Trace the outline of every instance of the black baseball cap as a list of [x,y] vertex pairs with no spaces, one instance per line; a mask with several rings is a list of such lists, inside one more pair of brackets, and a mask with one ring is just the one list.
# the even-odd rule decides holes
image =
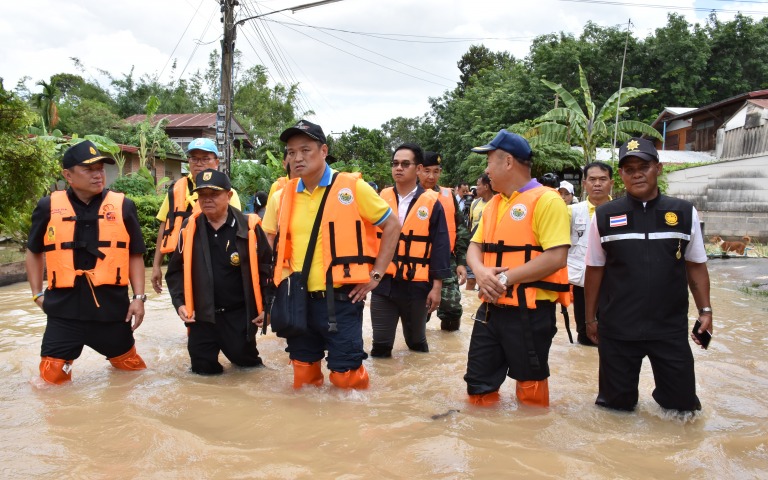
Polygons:
[[424,158],[422,164],[423,167],[427,167],[438,166],[442,167],[441,162],[442,164],[442,159],[440,154],[436,152],[430,151],[424,151]]
[[77,165],[87,165],[99,162],[114,164],[116,163],[114,159],[108,156],[104,155],[96,148],[95,144],[87,139],[72,146],[66,150],[62,159],[62,165],[64,169],[69,169]]
[[645,161],[659,161],[658,153],[653,142],[647,139],[636,137],[631,138],[620,147],[619,152],[619,167],[621,167],[624,160],[630,157],[636,157]]
[[222,191],[221,190],[231,191],[231,185],[229,177],[224,173],[214,169],[206,169],[197,175],[195,180],[196,188],[192,191],[195,192],[204,188]]
[[300,120],[298,123],[282,132],[279,138],[282,142],[287,142],[289,139],[298,134],[304,134],[325,144],[327,143],[326,137],[322,129],[319,125],[313,123],[306,120]]

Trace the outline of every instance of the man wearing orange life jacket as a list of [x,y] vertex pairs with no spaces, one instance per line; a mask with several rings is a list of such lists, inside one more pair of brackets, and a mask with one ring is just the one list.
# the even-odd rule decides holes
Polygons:
[[[211,140],[206,138],[198,138],[190,142],[187,150],[189,173],[186,177],[170,184],[165,198],[156,217],[160,222],[156,244],[151,280],[153,288],[157,294],[162,292],[162,276],[161,267],[164,255],[173,253],[176,248],[182,222],[196,210],[197,195],[194,191],[195,187],[195,179],[199,173],[206,169],[217,169],[219,165],[218,150],[215,143]],[[231,205],[240,211],[241,207],[240,199],[236,191],[232,189]]]
[[264,366],[257,350],[255,335],[264,318],[262,289],[266,288],[271,274],[270,262],[272,253],[256,214],[245,215],[229,204],[232,194],[229,178],[223,173],[209,168],[196,177],[196,190],[200,210],[184,221],[177,250],[172,254],[167,271],[166,280],[173,304],[180,318],[189,327],[188,348],[191,360],[191,370],[198,374],[221,374],[224,367],[217,361],[220,350],[234,364],[241,367],[259,367]]
[[[301,335],[287,338],[287,348],[293,367],[295,389],[307,384],[319,386],[325,381],[320,365],[326,350],[330,382],[340,389],[366,389],[369,383],[369,376],[362,362],[367,356],[363,348],[362,327],[364,301],[367,293],[377,285],[393,254],[399,234],[399,226],[389,207],[358,174],[336,173],[327,165],[328,147],[321,127],[304,119],[281,133],[280,139],[286,144],[292,179],[274,198],[280,205],[278,210],[267,209],[263,225],[266,233],[276,242],[275,285],[303,267],[314,222],[324,195],[328,188],[328,194],[321,218],[319,233],[311,260],[308,277],[307,332]],[[377,251],[375,225],[382,229],[383,235]]]
[[444,279],[442,285],[440,306],[437,311],[437,315],[441,322],[441,330],[448,331],[455,331],[459,329],[463,310],[461,304],[461,293],[458,287],[466,282],[467,277],[466,260],[466,252],[470,238],[470,233],[466,226],[464,217],[457,201],[450,188],[442,187],[438,184],[442,170],[442,158],[437,152],[425,151],[422,168],[417,171],[419,182],[425,190],[433,190],[438,193],[438,198],[443,208],[448,230],[451,251],[450,264],[452,275]]
[[469,246],[467,260],[475,275],[483,303],[477,312],[469,348],[467,370],[464,377],[470,402],[477,405],[493,404],[499,400],[498,390],[507,376],[517,381],[516,393],[519,403],[538,406],[549,406],[548,378],[549,374],[548,356],[555,330],[555,302],[568,303],[570,299],[566,266],[568,248],[570,244],[569,218],[566,206],[556,191],[543,186],[531,177],[532,152],[525,138],[502,129],[490,143],[471,151],[487,154],[487,169],[493,190],[499,192],[487,205]]
[[[93,143],[86,140],[71,147],[64,153],[62,175],[70,185],[67,191],[58,191],[40,200],[32,215],[26,262],[28,279],[33,292],[33,301],[47,313],[47,322],[41,349],[40,377],[48,383],[61,384],[70,381],[73,361],[79,357],[85,344],[106,357],[113,366],[122,370],[140,370],[147,367],[136,351],[133,331],[142,323],[144,315],[145,287],[143,255],[145,249],[135,204],[122,194],[106,190],[104,163],[115,164],[114,159],[102,155]],[[47,265],[48,288],[43,291],[43,273]],[[135,293],[131,301],[128,296],[128,283]]]
[[373,331],[372,357],[391,357],[399,318],[402,322],[402,329],[406,344],[411,351],[429,352],[426,334],[426,317],[440,306],[443,279],[451,276],[450,261],[450,242],[443,209],[438,199],[438,193],[432,190],[426,190],[417,183],[418,171],[423,168],[424,156],[423,150],[417,144],[405,143],[395,150],[392,162],[392,174],[396,187],[383,189],[380,196],[389,204],[399,221],[401,230],[398,246],[381,282],[373,291],[371,302],[371,319]]

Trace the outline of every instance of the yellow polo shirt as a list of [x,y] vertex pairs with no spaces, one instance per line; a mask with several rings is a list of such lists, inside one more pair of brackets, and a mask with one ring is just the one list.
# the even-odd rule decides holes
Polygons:
[[[284,269],[283,278],[302,269],[304,262],[311,232],[322,198],[335,172],[327,165],[325,171],[317,188],[311,193],[306,189],[302,180],[298,182],[290,223],[291,248],[290,269]],[[385,221],[391,213],[390,207],[364,180],[358,179],[356,186],[356,193],[354,201],[362,218],[374,225],[378,225]],[[323,269],[322,228],[318,234],[317,243],[313,254],[308,281],[308,291],[325,290],[325,273]],[[269,202],[262,224],[263,230],[269,234],[277,234],[277,219],[282,190],[278,190]],[[333,198],[328,198],[325,208],[333,208],[332,202]]]
[[[551,191],[543,194],[539,199],[534,209],[533,234],[544,250],[555,247],[570,245],[570,220],[567,206],[556,191]],[[500,193],[501,199],[498,209],[496,221],[497,223],[514,203],[519,194],[516,190],[511,196],[507,197]],[[483,244],[483,225],[488,216],[483,215],[471,240],[473,243]],[[537,300],[557,301],[557,293],[543,290],[537,290]]]
[[[156,217],[160,222],[165,222],[168,213],[169,205],[168,193],[166,193],[165,197]],[[233,188],[232,190],[233,194],[230,200],[229,204],[233,207],[241,211],[241,203],[237,192]],[[187,195],[187,203],[190,205],[194,205],[197,201],[198,195],[196,191]],[[195,183],[190,174],[184,177],[190,179],[194,188]]]

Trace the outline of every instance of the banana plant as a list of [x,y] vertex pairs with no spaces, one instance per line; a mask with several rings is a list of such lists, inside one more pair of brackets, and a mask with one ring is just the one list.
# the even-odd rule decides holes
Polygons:
[[543,79],[541,81],[556,93],[563,102],[565,106],[555,108],[534,120],[534,126],[524,134],[533,146],[557,143],[582,146],[584,165],[595,161],[597,146],[613,143],[614,126],[618,126],[617,141],[622,143],[631,137],[631,133],[650,136],[662,140],[661,135],[648,124],[634,120],[621,120],[615,124],[618,109],[619,118],[629,109],[625,105],[635,98],[654,92],[654,89],[646,88],[624,87],[613,94],[599,110],[592,100],[589,86],[581,66],[579,66],[580,84],[584,99],[584,110],[571,93],[560,85]]

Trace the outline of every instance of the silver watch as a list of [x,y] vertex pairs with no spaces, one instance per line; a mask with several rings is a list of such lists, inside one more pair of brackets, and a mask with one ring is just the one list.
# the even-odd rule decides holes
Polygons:
[[506,272],[502,272],[497,275],[498,280],[502,283],[502,284],[505,288],[507,285],[507,283],[508,279],[505,273]]
[[136,300],[138,299],[142,301],[142,302],[146,302],[147,300],[147,295],[145,294],[141,294],[143,295],[133,295],[132,300]]

